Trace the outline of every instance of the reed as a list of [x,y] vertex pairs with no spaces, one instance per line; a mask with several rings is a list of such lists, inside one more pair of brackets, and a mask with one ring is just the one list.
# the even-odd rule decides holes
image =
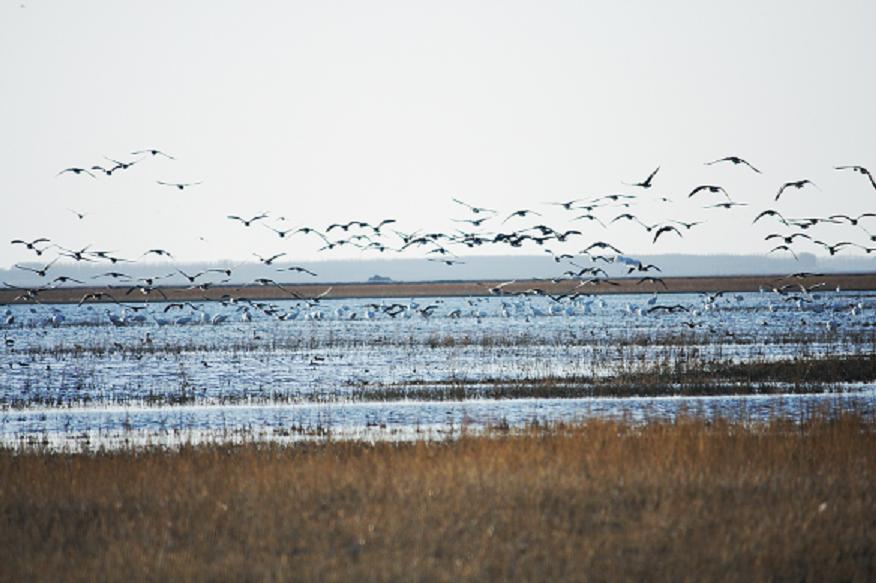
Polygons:
[[816,415],[795,423],[776,421],[764,424],[690,419],[640,424],[618,421],[590,421],[576,425],[532,426],[518,433],[498,426],[483,436],[466,435],[452,442],[377,443],[327,441],[286,447],[253,443],[240,446],[219,445],[81,454],[0,451],[0,580],[26,580],[254,580],[406,580],[435,581],[486,580],[873,580],[876,572],[876,421],[867,412],[853,410],[836,416]]

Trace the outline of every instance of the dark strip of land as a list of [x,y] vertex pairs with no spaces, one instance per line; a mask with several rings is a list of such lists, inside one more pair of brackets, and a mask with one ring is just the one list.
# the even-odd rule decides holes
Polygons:
[[[87,294],[107,293],[113,296],[87,301],[118,302],[219,300],[224,297],[247,298],[254,300],[280,300],[323,297],[330,298],[377,298],[483,296],[490,295],[490,290],[504,282],[492,280],[478,281],[446,281],[434,282],[287,284],[271,285],[225,285],[202,289],[179,286],[156,287],[146,295],[138,289],[128,293],[129,287],[62,287],[38,291],[37,300],[42,303],[77,303]],[[837,289],[863,291],[876,290],[876,273],[857,274],[830,274],[800,279],[783,276],[679,277],[665,278],[665,286],[650,282],[639,283],[639,278],[621,278],[610,280],[617,285],[606,283],[588,284],[573,280],[558,281],[529,279],[516,281],[501,287],[501,294],[511,295],[536,289],[546,293],[557,294],[576,292],[591,294],[641,293],[662,292],[678,293],[715,292],[747,292],[777,288],[789,284],[826,284],[812,291],[829,291]],[[23,289],[0,289],[0,304],[33,303],[32,299],[15,299],[23,293]],[[787,288],[792,292],[800,288]]]

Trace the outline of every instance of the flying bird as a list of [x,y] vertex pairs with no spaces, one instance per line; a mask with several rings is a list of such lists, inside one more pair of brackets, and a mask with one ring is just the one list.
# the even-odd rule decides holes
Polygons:
[[695,188],[689,193],[688,198],[692,197],[700,192],[708,191],[708,192],[717,194],[718,193],[722,193],[729,201],[730,199],[729,195],[723,187],[716,185],[700,185]]
[[572,210],[572,208],[575,203],[579,202],[584,199],[575,199],[570,201],[562,202],[548,202],[545,204],[556,206],[562,206],[566,210]]
[[228,215],[227,218],[231,220],[236,220],[242,223],[245,227],[249,227],[254,222],[268,217],[268,213],[262,213],[247,219],[245,219],[237,215]]
[[480,227],[482,223],[490,219],[492,217],[481,217],[483,218],[471,219],[451,219],[452,221],[457,222],[470,224],[476,227]]
[[649,188],[652,186],[652,182],[655,176],[660,169],[659,165],[645,180],[638,183],[623,183],[630,186],[635,186],[645,188]]
[[705,165],[712,165],[723,162],[730,162],[735,165],[743,164],[749,167],[750,169],[759,174],[762,172],[756,168],[751,164],[747,161],[739,157],[735,156],[728,156],[710,162],[706,162]]
[[747,206],[747,203],[743,203],[735,202],[729,201],[731,202],[726,202],[718,203],[714,205],[709,205],[702,208],[719,208],[730,209],[734,207],[741,206]]
[[804,238],[808,240],[813,238],[807,234],[803,233],[793,233],[789,235],[783,235],[776,233],[766,235],[765,240],[769,240],[777,238],[782,239],[785,244],[789,245],[793,243],[795,238]]
[[501,223],[503,224],[509,220],[514,217],[519,217],[523,218],[531,214],[538,216],[543,216],[539,213],[528,209],[521,209],[513,212]]
[[199,185],[203,183],[203,181],[199,181],[191,183],[170,183],[162,181],[156,181],[158,184],[166,186],[174,187],[180,190],[194,186]]
[[273,262],[281,257],[285,256],[286,254],[284,251],[283,253],[279,253],[266,258],[259,255],[255,253],[252,254],[258,258],[260,262],[268,266],[272,265]]
[[787,245],[779,245],[770,250],[769,253],[772,253],[778,251],[785,251],[791,254],[795,259],[795,260],[799,260],[799,258],[795,252]]
[[653,276],[644,276],[637,281],[636,285],[639,285],[643,283],[647,283],[658,284],[662,285],[666,289],[668,289],[668,286],[662,278]]
[[452,198],[453,201],[457,203],[470,209],[473,213],[478,214],[484,212],[496,213],[497,211],[493,209],[486,208],[473,206],[460,200],[456,198]]
[[65,173],[69,172],[78,175],[85,174],[93,178],[97,178],[94,174],[87,169],[79,167],[71,167],[63,170],[59,172],[56,176],[59,176]]
[[450,266],[457,264],[464,264],[465,262],[461,260],[455,259],[431,258],[427,258],[428,261],[436,262],[440,262]]
[[28,242],[20,239],[16,239],[12,240],[10,244],[14,245],[19,244],[25,245],[27,249],[37,251],[36,244],[43,242],[50,242],[50,239],[41,237]]
[[610,244],[602,241],[598,241],[593,243],[581,252],[583,254],[588,254],[590,250],[595,248],[602,249],[610,249],[615,252],[620,254],[622,251]]
[[662,234],[671,232],[675,232],[679,237],[683,237],[682,233],[675,226],[669,225],[664,225],[657,230],[655,234],[653,239],[652,244],[657,242],[657,240]]
[[837,170],[851,170],[861,174],[867,176],[870,182],[874,189],[876,189],[876,181],[870,171],[866,168],[862,166],[858,165],[851,165],[849,166],[838,166],[834,168]]
[[15,263],[14,267],[20,269],[32,272],[36,274],[41,277],[46,277],[48,271],[58,260],[57,256],[56,258],[46,265],[41,268],[36,269],[21,265]]
[[285,268],[279,269],[276,271],[281,272],[285,271],[292,272],[305,273],[315,277],[317,274],[305,268],[298,266],[292,266]]
[[827,250],[832,257],[841,249],[848,246],[855,246],[856,244],[846,241],[840,242],[833,244],[829,244],[819,240],[814,240],[813,243],[823,246]]
[[145,258],[145,256],[153,254],[160,257],[163,256],[173,259],[173,255],[169,252],[163,249],[149,249],[140,256]]
[[672,220],[668,221],[683,227],[688,230],[689,230],[695,226],[699,225],[704,223],[702,221],[688,222],[681,221],[677,220]]
[[781,196],[785,190],[789,188],[793,188],[798,190],[801,189],[807,185],[811,185],[818,188],[816,184],[810,180],[806,179],[795,181],[786,182],[782,185],[778,191],[775,197],[775,201],[778,201]]
[[876,214],[872,213],[863,213],[863,214],[853,217],[847,215],[841,214],[832,215],[827,218],[833,220],[838,219],[845,219],[850,225],[857,226],[860,220],[864,218],[869,218],[876,217]]
[[143,149],[145,150],[140,150],[132,152],[131,154],[134,155],[149,154],[153,156],[160,155],[172,160],[175,160],[175,158],[157,149]]
[[752,224],[756,223],[760,219],[767,216],[774,216],[778,218],[780,222],[786,225],[788,224],[786,220],[778,211],[771,209],[767,209],[758,214],[752,222]]
[[585,219],[590,221],[594,221],[601,225],[601,226],[606,227],[606,225],[599,218],[594,215],[588,213],[587,214],[580,215],[571,220],[580,220]]

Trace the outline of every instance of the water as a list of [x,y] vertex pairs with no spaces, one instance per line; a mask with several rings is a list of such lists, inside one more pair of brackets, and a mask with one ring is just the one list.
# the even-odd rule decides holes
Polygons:
[[[756,420],[779,416],[795,418],[817,408],[874,407],[873,387],[862,385],[843,395],[596,399],[538,399],[368,402],[368,396],[387,388],[517,380],[529,382],[546,377],[598,377],[624,371],[647,370],[659,361],[732,362],[838,354],[872,354],[876,341],[876,295],[857,292],[829,292],[810,296],[757,293],[727,294],[712,301],[702,294],[591,296],[560,304],[543,297],[436,298],[392,300],[326,300],[313,307],[302,302],[280,302],[258,306],[206,302],[165,312],[168,304],[154,303],[138,313],[112,305],[9,306],[1,326],[5,342],[0,357],[0,441],[10,446],[45,445],[56,448],[98,447],[150,443],[173,445],[186,441],[235,440],[290,440],[335,437],[366,439],[439,438],[490,426],[577,420],[588,417],[671,418],[683,411]],[[681,304],[687,311],[647,314],[648,308]]]

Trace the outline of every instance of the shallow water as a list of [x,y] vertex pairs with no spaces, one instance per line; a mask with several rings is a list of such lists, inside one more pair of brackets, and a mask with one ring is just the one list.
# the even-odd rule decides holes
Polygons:
[[[542,297],[424,298],[397,300],[326,300],[313,307],[301,302],[279,302],[262,308],[208,302],[165,313],[166,304],[156,303],[137,313],[111,305],[9,306],[2,325],[5,344],[0,355],[0,440],[6,444],[49,443],[52,447],[109,446],[128,442],[178,443],[187,439],[301,439],[332,435],[359,438],[406,438],[452,434],[464,425],[471,431],[493,424],[518,425],[599,416],[666,417],[691,408],[705,415],[798,416],[811,407],[873,406],[874,394],[867,386],[848,396],[772,396],[651,399],[526,399],[454,402],[355,402],[351,397],[382,388],[439,383],[603,375],[647,369],[657,362],[734,362],[830,354],[874,353],[876,296],[869,293],[831,292],[796,298],[769,293],[726,294],[711,302],[702,294],[592,296],[559,304]],[[683,305],[691,311],[648,314],[642,312],[655,305]],[[402,304],[405,310],[394,318],[382,312],[379,305]]]

